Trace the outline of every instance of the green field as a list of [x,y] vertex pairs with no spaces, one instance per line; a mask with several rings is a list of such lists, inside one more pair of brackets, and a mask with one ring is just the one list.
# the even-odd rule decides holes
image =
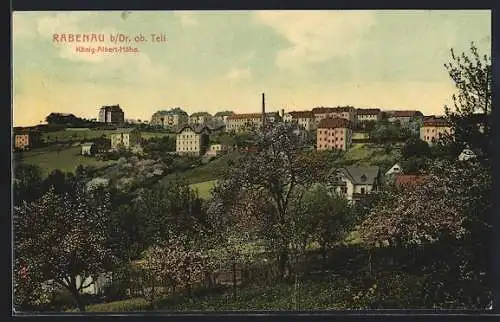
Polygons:
[[189,186],[193,189],[198,191],[198,194],[200,198],[207,200],[211,198],[211,190],[215,185],[217,182],[217,180],[212,180],[208,181],[192,184]]
[[101,167],[115,163],[117,161],[98,161],[91,157],[83,156],[81,154],[81,146],[75,146],[58,151],[56,150],[46,148],[23,152],[22,155],[21,163],[28,164],[38,165],[42,170],[43,175],[46,176],[54,170],[58,169],[65,172],[74,172],[78,165]]
[[[42,139],[44,142],[51,143],[58,141],[78,141],[95,139],[103,136],[109,138],[111,134],[115,132],[114,130],[92,130],[85,129],[81,130],[68,130],[70,131],[63,130],[54,132],[42,133]],[[140,133],[142,138],[147,139],[154,137],[158,137],[171,136],[175,137],[175,134],[171,134],[164,132],[144,132],[144,131]]]
[[235,160],[241,155],[237,152],[231,152],[212,161],[207,164],[181,172],[178,172],[167,175],[162,182],[169,182],[181,179],[185,181],[189,184],[201,183],[218,179],[222,174],[229,167],[228,163]]

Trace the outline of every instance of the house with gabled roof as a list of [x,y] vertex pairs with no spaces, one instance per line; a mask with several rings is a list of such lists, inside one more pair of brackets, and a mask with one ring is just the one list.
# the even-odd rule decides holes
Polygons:
[[379,186],[381,185],[382,179],[380,168],[376,166],[349,166],[332,170],[329,176],[330,181],[329,186],[338,194],[344,196],[349,201],[354,203],[362,199],[372,192],[378,190]]
[[132,149],[140,146],[141,142],[141,133],[135,128],[118,128],[115,132],[111,134],[111,149],[115,150],[121,147],[127,149]]
[[184,154],[201,155],[205,154],[208,149],[209,145],[209,138],[211,131],[209,127],[203,124],[199,125],[185,125],[181,127],[177,130],[176,143],[176,152],[179,154]]
[[397,163],[395,163],[385,174],[385,181],[388,182],[392,182],[395,177],[401,174],[403,174],[403,170],[401,166]]

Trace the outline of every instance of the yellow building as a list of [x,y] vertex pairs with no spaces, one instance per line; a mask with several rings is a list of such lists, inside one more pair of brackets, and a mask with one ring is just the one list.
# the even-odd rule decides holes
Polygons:
[[346,119],[342,118],[325,118],[319,122],[316,134],[317,138],[316,143],[316,147],[318,151],[335,149],[342,150],[347,150],[352,144],[352,133],[351,126],[350,122]]
[[434,118],[432,119],[428,119],[424,121],[420,129],[420,139],[426,142],[430,145],[434,144],[441,138],[447,134],[452,134],[452,129],[450,124],[445,120],[441,118]]
[[137,129],[133,128],[125,128],[121,129],[117,129],[116,132],[111,134],[111,149],[115,150],[120,148],[131,149],[138,147],[141,143],[141,137],[140,133]]

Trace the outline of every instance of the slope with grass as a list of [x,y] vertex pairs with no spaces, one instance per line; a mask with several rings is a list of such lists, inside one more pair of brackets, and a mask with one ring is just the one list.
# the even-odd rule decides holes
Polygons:
[[117,161],[100,161],[90,157],[81,155],[81,147],[79,146],[72,147],[59,150],[47,148],[36,149],[22,153],[21,163],[37,165],[42,169],[43,176],[46,176],[54,170],[58,169],[64,172],[74,172],[79,165],[88,166],[92,166],[98,168],[113,164]]
[[203,199],[207,200],[211,199],[211,189],[216,185],[217,181],[218,180],[210,180],[202,182],[198,183],[192,184],[189,186],[194,190],[198,192],[198,196]]

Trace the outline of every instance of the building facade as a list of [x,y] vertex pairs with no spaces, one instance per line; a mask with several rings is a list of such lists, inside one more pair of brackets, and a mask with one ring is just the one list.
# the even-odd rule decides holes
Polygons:
[[[247,114],[237,114],[231,115],[227,117],[227,121],[226,130],[232,132],[238,133],[247,131],[253,128],[257,129],[262,127],[262,113],[249,113]],[[265,113],[266,121],[272,123],[279,121],[281,119],[279,113],[275,112]]]
[[284,114],[283,119],[284,122],[291,123],[293,122],[299,125],[299,126],[307,131],[311,131],[316,129],[316,124],[314,115],[312,111],[294,111]]
[[116,150],[120,148],[131,149],[136,148],[141,145],[141,134],[137,129],[133,128],[125,128],[123,129],[117,129],[116,132],[111,134],[111,149]]
[[379,122],[382,117],[382,113],[380,109],[356,109],[356,121],[361,122],[372,121]]
[[206,153],[208,149],[209,145],[209,140],[210,130],[206,125],[197,126],[189,125],[185,125],[177,132],[176,141],[176,152],[179,154],[183,154],[202,155]]
[[312,112],[314,116],[316,124],[319,124],[320,121],[326,118],[341,118],[349,120],[351,122],[355,122],[355,111],[354,107],[346,106],[348,107],[334,107],[336,108],[328,107],[321,107],[313,108]]
[[218,155],[226,153],[228,150],[228,146],[223,144],[212,144],[206,153],[207,155],[212,156],[218,156]]
[[197,125],[202,124],[210,124],[213,118],[211,114],[207,112],[196,112],[198,113],[193,113],[193,114],[189,116],[189,124],[193,124]]
[[421,120],[423,120],[423,115],[420,111],[410,110],[398,110],[394,111],[388,111],[384,112],[387,117],[388,122],[400,122],[401,126],[403,127],[407,127],[411,124],[409,123],[415,122]]
[[382,178],[380,168],[375,166],[350,166],[338,169],[333,169],[330,175],[331,180],[329,185],[336,193],[345,197],[349,201],[354,203],[366,197],[366,195],[378,189],[382,182]]
[[189,122],[189,118],[187,113],[181,109],[177,107],[169,110],[164,110],[158,111],[153,114],[151,118],[150,125],[155,126],[159,126],[163,128],[175,129],[183,126]]
[[104,123],[117,124],[121,124],[125,122],[124,113],[122,109],[121,109],[119,105],[112,105],[110,106],[104,106],[100,109],[98,118],[99,122]]
[[316,133],[316,148],[318,151],[335,149],[342,150],[347,150],[352,144],[352,131],[350,122],[346,119],[342,118],[327,118],[321,120],[318,125]]
[[34,132],[21,132],[14,134],[14,148],[20,150],[26,150],[39,146],[41,142],[41,134],[38,132],[32,131]]
[[439,139],[448,134],[452,134],[452,130],[451,126],[449,122],[442,118],[431,118],[433,119],[428,119],[424,121],[422,126],[420,129],[420,139],[426,142],[430,145],[435,144]]
[[96,147],[94,143],[90,142],[91,143],[83,143],[81,146],[81,153],[82,155],[86,155],[90,156],[94,155],[96,151]]

